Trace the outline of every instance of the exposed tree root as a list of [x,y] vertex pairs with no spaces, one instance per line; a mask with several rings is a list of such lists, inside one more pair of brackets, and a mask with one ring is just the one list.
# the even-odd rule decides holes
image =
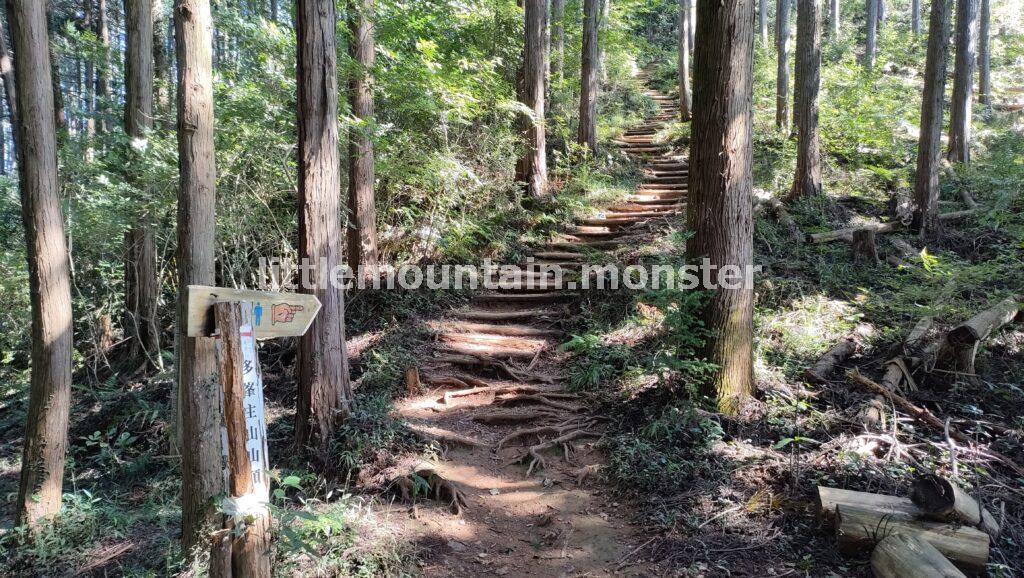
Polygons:
[[533,435],[542,436],[547,434],[561,436],[573,430],[582,430],[593,426],[598,423],[599,419],[582,419],[574,418],[555,425],[519,429],[502,438],[497,444],[496,449],[501,449],[505,444],[518,438]]
[[453,514],[460,515],[468,505],[465,493],[453,482],[444,478],[432,469],[421,469],[407,475],[396,478],[393,482],[393,487],[397,488],[401,498],[405,502],[415,504],[416,499],[422,496],[446,503]]
[[[573,394],[541,394],[529,394],[519,395],[509,398],[502,399],[496,402],[496,405],[506,406],[510,406],[527,403],[543,405],[570,412],[577,412],[581,410],[581,407],[556,401],[552,397],[566,398],[564,396]],[[574,395],[568,399],[575,399]]]
[[516,380],[524,383],[531,380],[549,383],[553,382],[553,378],[549,376],[518,370],[503,362],[490,356],[483,354],[455,353],[443,353],[433,358],[433,361],[463,365],[489,367],[501,370],[506,374]]
[[535,468],[542,469],[546,467],[546,462],[541,452],[557,447],[561,446],[567,460],[571,449],[570,442],[581,437],[600,437],[601,434],[583,429],[574,429],[549,441],[540,443],[529,447],[527,451],[511,463],[521,463],[525,461],[529,458],[530,461],[527,469],[526,476],[529,477]]

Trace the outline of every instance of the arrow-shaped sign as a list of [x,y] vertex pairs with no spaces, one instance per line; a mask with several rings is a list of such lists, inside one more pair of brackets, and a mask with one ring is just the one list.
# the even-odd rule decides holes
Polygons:
[[190,285],[188,289],[187,302],[187,335],[191,337],[210,336],[214,333],[213,304],[217,302],[250,302],[253,307],[253,329],[256,339],[302,335],[307,331],[321,307],[319,300],[313,295],[304,294],[243,290],[208,286]]

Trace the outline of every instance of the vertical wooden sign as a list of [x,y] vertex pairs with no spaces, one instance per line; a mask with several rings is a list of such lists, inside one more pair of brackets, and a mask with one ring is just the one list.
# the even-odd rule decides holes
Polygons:
[[253,309],[251,303],[221,302],[213,305],[218,338],[219,375],[223,389],[223,402],[229,496],[222,503],[227,517],[225,527],[233,531],[225,535],[215,548],[229,547],[231,551],[231,577],[271,577],[270,514],[268,507],[269,487],[266,430],[261,377],[253,332]]

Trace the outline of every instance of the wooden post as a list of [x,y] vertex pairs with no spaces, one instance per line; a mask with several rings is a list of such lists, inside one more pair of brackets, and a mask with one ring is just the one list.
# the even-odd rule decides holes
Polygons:
[[269,485],[266,434],[261,374],[255,347],[252,305],[248,303],[222,302],[214,304],[214,316],[219,333],[218,350],[218,363],[224,403],[224,426],[226,430],[229,497],[224,500],[223,508],[228,517],[225,527],[233,530],[241,524],[243,528],[231,540],[231,576],[258,577],[271,577],[270,514],[266,504],[269,498]]

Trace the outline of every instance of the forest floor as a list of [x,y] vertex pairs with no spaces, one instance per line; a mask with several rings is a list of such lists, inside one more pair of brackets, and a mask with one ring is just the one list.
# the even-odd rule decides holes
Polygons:
[[[979,120],[979,153],[971,170],[944,175],[943,212],[963,209],[958,189],[971,189],[982,208],[975,217],[948,225],[943,241],[926,245],[908,234],[880,235],[879,250],[900,264],[854,265],[847,242],[807,244],[765,210],[756,217],[755,260],[765,268],[756,285],[757,397],[737,419],[716,415],[692,387],[709,370],[695,352],[702,334],[694,315],[700,292],[641,291],[523,291],[516,279],[501,291],[474,292],[465,308],[447,310],[465,295],[357,294],[347,303],[351,314],[390,320],[349,338],[359,408],[343,425],[327,461],[315,464],[292,451],[295,392],[293,343],[265,344],[261,350],[267,394],[270,453],[275,462],[276,574],[322,576],[869,576],[867,556],[841,557],[832,532],[818,524],[814,492],[817,484],[903,496],[921,470],[957,475],[1005,524],[992,552],[989,576],[1024,574],[1024,482],[984,453],[989,447],[1024,463],[1024,324],[1014,324],[985,342],[978,357],[979,385],[927,374],[907,397],[964,430],[978,445],[951,450],[945,436],[888,407],[886,430],[864,428],[857,414],[871,396],[843,376],[852,367],[874,378],[921,316],[935,317],[934,336],[1024,287],[1024,120],[1010,115]],[[36,540],[27,541],[11,528],[11,502],[0,504],[0,575],[176,575],[183,570],[178,550],[180,473],[167,447],[171,373],[76,378],[63,515]],[[622,151],[600,171],[615,172],[617,197],[585,190],[578,216],[569,218],[561,204],[548,212],[559,235],[534,230],[532,257],[574,269],[582,262],[682,264],[686,235],[682,228],[686,127],[672,122],[674,100],[652,89],[660,111],[619,137]],[[905,188],[893,174],[909,165],[911,156],[883,166],[876,151],[834,153],[825,158],[827,196],[789,205],[796,227],[806,234],[898,218]],[[0,403],[0,496],[16,493],[25,404],[12,387]],[[755,124],[755,181],[758,188],[778,191],[791,177],[789,137]],[[807,384],[802,373],[839,340],[854,337],[859,350],[821,384]],[[545,462],[534,464],[529,447],[574,432],[580,437],[538,452]],[[649,87],[674,83],[674,67],[666,64],[665,80],[652,73]],[[419,379],[402,379],[405,368],[416,368]]]
[[432,487],[426,493],[440,492],[441,504],[421,505],[397,525],[423,549],[422,569],[426,576],[548,576],[649,575],[653,570],[637,552],[645,538],[637,527],[638,513],[625,501],[617,501],[595,474],[607,460],[596,446],[609,420],[592,410],[586,397],[565,389],[567,354],[557,348],[564,339],[566,318],[578,313],[579,299],[574,288],[588,252],[619,245],[624,238],[643,234],[655,220],[677,219],[683,207],[687,166],[683,158],[655,139],[679,110],[671,98],[652,90],[648,94],[660,104],[658,113],[623,135],[621,147],[642,163],[645,176],[636,194],[602,210],[599,217],[576,220],[530,256],[536,264],[562,267],[568,288],[542,272],[529,284],[522,274],[498,278],[499,292],[479,292],[467,307],[425,324],[436,341],[420,353],[422,389],[397,403],[396,410],[418,434],[445,447],[442,459],[401,464],[388,470],[398,476],[410,470]]

